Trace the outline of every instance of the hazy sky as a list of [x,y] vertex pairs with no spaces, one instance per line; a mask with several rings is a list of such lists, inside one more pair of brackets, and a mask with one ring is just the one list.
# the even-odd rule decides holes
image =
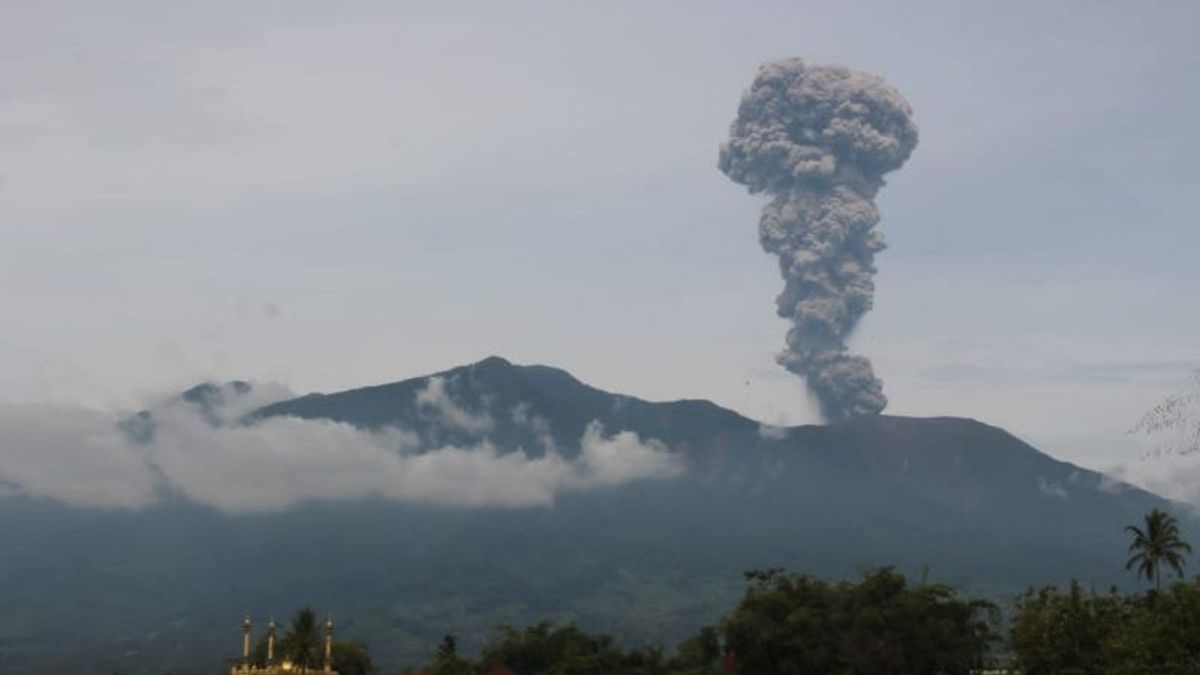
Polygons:
[[1140,460],[1127,431],[1157,400],[1183,385],[1200,362],[1200,228],[1196,224],[1200,101],[1200,4],[1192,2],[623,2],[331,3],[325,2],[71,3],[6,1],[0,13],[0,401],[133,406],[147,395],[214,377],[280,381],[299,391],[339,389],[419,375],[494,355],[561,366],[596,386],[653,399],[705,397],[771,423],[801,423],[816,417],[799,381],[774,363],[787,324],[773,314],[780,272],[756,240],[760,201],[717,171],[717,149],[760,62],[794,56],[879,73],[905,94],[922,132],[916,152],[879,195],[889,249],[879,255],[876,305],[852,342],[884,380],[892,414],[970,416],[1005,427],[1056,455],[1099,469]]

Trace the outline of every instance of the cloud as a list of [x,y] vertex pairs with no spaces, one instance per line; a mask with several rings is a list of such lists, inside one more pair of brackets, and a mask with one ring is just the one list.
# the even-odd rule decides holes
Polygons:
[[786,439],[789,433],[789,429],[784,426],[778,426],[766,424],[760,424],[758,428],[758,434],[761,439],[771,441],[780,441]]
[[[138,419],[151,433],[130,433],[130,425],[118,426],[115,414],[69,407],[9,407],[0,409],[0,483],[7,493],[51,498],[81,507],[136,508],[150,505],[169,493],[231,513],[279,511],[305,501],[377,498],[458,507],[529,507],[550,505],[562,493],[614,486],[638,480],[672,478],[684,470],[683,459],[660,442],[624,430],[608,435],[597,421],[587,426],[580,440],[581,452],[575,459],[562,457],[549,440],[545,452],[533,457],[523,448],[501,448],[485,437],[473,445],[424,447],[417,433],[394,427],[371,433],[340,422],[274,416],[249,425],[233,422],[249,408],[228,386],[207,391],[203,398],[212,408],[178,398],[159,403]],[[449,423],[482,428],[481,415],[467,413],[452,403],[442,385],[431,384],[424,399]],[[523,409],[520,413],[549,439],[548,424]],[[262,392],[245,396],[259,400],[271,397]]]
[[643,440],[634,432],[622,431],[610,436],[605,436],[603,426],[594,420],[586,428],[581,440],[581,453],[578,461],[579,469],[576,479],[581,487],[590,487],[616,485],[643,478],[671,478],[682,472],[683,466],[680,457],[669,452],[665,445],[654,439]]
[[1069,495],[1066,489],[1059,483],[1047,481],[1044,477],[1038,477],[1038,486],[1039,490],[1043,495],[1061,500],[1065,500],[1069,499]]
[[426,387],[417,392],[416,399],[419,407],[432,412],[440,421],[456,429],[470,433],[479,434],[490,432],[494,426],[494,420],[485,413],[476,413],[465,409],[456,403],[448,394],[445,377],[436,376],[429,378]]
[[1100,489],[1107,491],[1118,492],[1135,488],[1141,488],[1171,500],[1189,504],[1200,509],[1200,454],[1162,454],[1143,457],[1141,461],[1116,464],[1107,468],[1106,472],[1111,478],[1101,482]]
[[557,445],[553,437],[549,422],[545,418],[533,413],[532,408],[528,403],[520,403],[512,409],[511,416],[514,424],[531,430],[543,449],[548,452],[558,452]]
[[1116,495],[1134,488],[1122,478],[1125,473],[1125,469],[1122,464],[1112,468],[1107,472],[1100,474],[1100,479],[1097,485],[1097,489],[1103,493]]
[[139,507],[155,500],[155,478],[144,453],[114,429],[112,417],[98,411],[60,406],[20,405],[0,407],[0,479],[11,491],[36,497],[49,497],[73,503],[105,507]]

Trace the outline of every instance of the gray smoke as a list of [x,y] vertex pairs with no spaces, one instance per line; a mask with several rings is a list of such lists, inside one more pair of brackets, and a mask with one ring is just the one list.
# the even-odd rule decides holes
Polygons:
[[751,193],[765,192],[773,198],[764,206],[760,222],[760,240],[765,250],[778,256],[786,286],[777,299],[777,314],[792,321],[786,348],[776,359],[791,372],[804,376],[826,419],[833,422],[882,411],[888,402],[867,358],[848,353],[846,341],[873,300],[874,255],[885,247],[883,236],[873,230],[880,217],[872,199],[884,184],[883,175],[903,165],[918,142],[909,104],[899,92],[879,77],[838,67],[808,65],[800,58],[764,64],[742,99],[729,139],[721,145],[719,168],[733,180],[748,187]]

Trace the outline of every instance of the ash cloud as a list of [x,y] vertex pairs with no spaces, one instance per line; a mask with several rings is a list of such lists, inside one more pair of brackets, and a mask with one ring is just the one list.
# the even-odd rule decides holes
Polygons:
[[799,58],[763,64],[742,100],[729,137],[720,148],[719,167],[731,180],[772,198],[762,210],[759,233],[763,249],[778,256],[785,287],[777,299],[777,313],[792,322],[779,363],[792,372],[804,377],[826,420],[833,422],[882,411],[888,402],[867,358],[849,353],[846,342],[874,299],[874,255],[885,248],[883,236],[873,230],[880,217],[873,200],[888,173],[901,167],[916,146],[918,136],[909,105],[898,91],[879,77],[834,66],[811,66]]
[[[244,424],[241,417],[265,402],[262,388],[208,387],[190,400],[176,397],[159,402],[131,426],[112,413],[68,407],[14,406],[0,408],[0,493],[50,498],[77,506],[111,508],[149,507],[169,493],[231,513],[279,511],[305,501],[377,498],[466,508],[547,506],[563,493],[618,485],[633,481],[675,477],[684,471],[683,459],[661,443],[624,430],[610,434],[594,421],[581,435],[579,455],[567,459],[550,446],[535,457],[521,448],[499,448],[485,436],[470,444],[425,447],[418,433],[398,427],[369,432],[341,422],[278,416]],[[485,415],[465,412],[433,381],[422,404],[449,416],[447,422],[483,430]],[[541,436],[550,437],[546,421],[524,408],[516,414]]]

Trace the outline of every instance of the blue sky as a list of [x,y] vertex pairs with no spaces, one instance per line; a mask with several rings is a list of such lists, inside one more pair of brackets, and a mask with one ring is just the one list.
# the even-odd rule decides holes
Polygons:
[[1153,403],[1182,386],[1200,364],[1195,190],[1200,94],[1200,5],[1187,2],[648,2],[260,3],[11,3],[0,12],[0,319],[0,401],[132,406],[148,395],[213,377],[281,381],[300,391],[346,388],[422,374],[492,355],[562,366],[596,386],[654,399],[704,397],[774,424],[815,420],[801,383],[773,363],[787,326],[772,311],[781,284],[774,260],[756,242],[759,200],[728,180],[714,166],[741,94],[762,61],[793,56],[879,73],[906,94],[922,132],[919,148],[879,196],[889,248],[878,257],[877,298],[852,345],[873,360],[896,414],[969,416],[1003,426],[1058,456],[1101,469],[1138,464],[1138,442],[1125,433]]

